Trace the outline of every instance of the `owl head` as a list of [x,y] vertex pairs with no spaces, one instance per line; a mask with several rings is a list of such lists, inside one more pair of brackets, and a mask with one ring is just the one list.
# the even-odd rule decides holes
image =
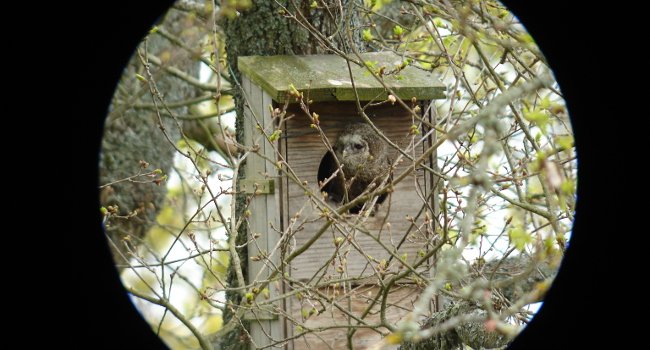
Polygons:
[[342,134],[338,139],[334,146],[334,150],[341,161],[345,161],[347,159],[358,159],[360,160],[367,159],[370,154],[368,144],[366,140],[360,135],[356,134]]
[[376,145],[373,140],[378,138],[376,134],[369,125],[360,123],[354,123],[346,126],[344,130],[338,137],[333,149],[338,159],[344,165],[343,169],[346,175],[351,175],[350,172],[354,173],[375,159],[373,155],[378,152],[379,144]]

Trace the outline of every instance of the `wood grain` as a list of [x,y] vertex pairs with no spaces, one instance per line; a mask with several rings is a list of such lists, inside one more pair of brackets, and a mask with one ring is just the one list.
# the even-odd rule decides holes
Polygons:
[[[398,249],[397,244],[402,240],[411,223],[406,219],[407,215],[415,216],[424,204],[416,189],[426,193],[427,186],[422,170],[417,172],[398,184],[373,217],[362,225],[372,236],[377,237],[400,256],[406,253],[408,262],[413,262],[428,238],[413,232]],[[349,227],[331,228],[313,246],[291,263],[291,275],[302,280],[312,280],[316,272],[336,255],[335,237],[342,237],[344,230],[356,247],[350,244],[344,244],[338,252],[341,257],[347,250],[347,276],[362,276],[374,273],[369,265],[373,263],[367,258],[367,254],[377,260],[388,259],[391,255],[370,236]],[[301,181],[307,181],[312,193],[319,193],[317,182],[317,172],[320,161],[326,151],[321,138],[310,126],[310,122],[303,112],[294,107],[290,110],[295,116],[286,123],[286,160]],[[370,109],[368,113],[378,128],[394,143],[405,149],[411,141],[409,130],[413,123],[411,117],[402,108],[389,105]],[[309,203],[303,189],[294,183],[288,182],[286,194],[287,214],[290,218],[302,209],[300,220],[304,223],[303,230],[295,235],[295,246],[303,245],[326,221],[320,217],[320,212]],[[321,125],[331,143],[335,142],[337,136],[349,122],[361,120],[353,103],[339,103],[313,103],[310,110],[320,115]],[[396,173],[400,173],[413,164],[408,159],[404,159],[396,168]],[[415,148],[411,154],[416,157],[422,154],[422,146]],[[336,266],[330,265],[325,274],[336,274]],[[391,148],[391,159],[395,160],[398,152]],[[337,203],[329,202],[334,207],[338,207]],[[386,218],[390,226],[383,224]]]
[[[301,314],[303,309],[309,310],[313,303],[305,297],[302,301],[296,301],[292,303],[291,313],[297,319],[304,322],[304,330],[320,330],[316,332],[307,332],[293,340],[293,349],[323,350],[328,349],[348,349],[347,328],[348,322],[348,316],[332,305],[326,305],[325,311],[319,314],[310,316],[304,321]],[[389,303],[386,311],[386,318],[392,325],[396,325],[413,307],[421,291],[412,285],[394,287],[389,296]],[[360,315],[370,304],[370,300],[375,297],[379,290],[378,286],[362,286],[355,290],[350,297],[340,297],[335,301],[346,308],[350,305],[350,311],[356,315]],[[360,350],[366,349],[378,342],[389,332],[386,328],[381,327],[376,330],[369,328],[359,328],[352,337],[353,349]],[[363,319],[368,324],[376,324],[380,322],[379,305],[374,305],[369,315]],[[398,345],[394,345],[383,350],[398,349]],[[296,335],[300,335],[296,332],[295,327],[287,326]],[[341,328],[320,329],[333,326],[341,326]],[[332,294],[332,290],[322,290],[322,292]],[[351,324],[356,325],[356,321],[352,319]]]
[[[276,187],[275,193],[251,196],[249,210],[253,213],[248,220],[249,230],[249,240],[253,241],[248,247],[249,257],[261,254],[269,256],[268,261],[255,261],[248,258],[248,282],[267,279],[276,266],[280,266],[280,254],[270,254],[279,240],[279,233],[269,228],[280,226],[279,207],[279,191]],[[277,172],[274,166],[265,160],[260,154],[272,159],[276,157],[275,145],[271,143],[263,136],[257,126],[258,122],[263,128],[273,128],[273,122],[268,107],[272,103],[270,97],[246,77],[242,77],[242,87],[247,100],[244,116],[245,120],[244,141],[247,145],[258,144],[260,147],[259,154],[251,153],[245,166],[246,179],[251,181],[274,178]],[[269,337],[277,339],[285,338],[285,321],[274,314],[266,312],[248,313],[245,317],[250,321],[250,334],[254,343],[261,347],[270,343]],[[269,290],[270,297],[274,297],[282,293],[282,288],[275,288],[271,286]],[[277,306],[284,307],[284,301],[275,303]],[[259,232],[259,237],[255,239],[251,236]]]

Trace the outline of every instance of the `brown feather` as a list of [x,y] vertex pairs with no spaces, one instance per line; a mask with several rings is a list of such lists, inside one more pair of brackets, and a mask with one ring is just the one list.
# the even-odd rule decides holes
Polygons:
[[[372,184],[379,185],[390,171],[391,164],[386,143],[368,124],[354,123],[345,127],[343,132],[339,135],[333,147],[334,153],[326,152],[321,161],[318,172],[318,180],[321,184],[338,169],[336,158],[340,162],[343,171],[322,187],[332,200],[342,203],[351,201],[360,195]],[[388,194],[384,193],[378,197],[377,204],[383,203]],[[362,203],[349,211],[353,213],[358,213],[364,205]],[[347,201],[345,199],[345,192],[344,183],[347,183]]]

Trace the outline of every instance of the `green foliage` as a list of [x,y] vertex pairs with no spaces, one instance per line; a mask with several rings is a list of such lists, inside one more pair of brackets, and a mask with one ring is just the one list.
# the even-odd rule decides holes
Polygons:
[[399,39],[403,35],[404,31],[404,30],[400,25],[396,25],[393,29],[393,33],[395,37]]
[[563,194],[570,196],[576,193],[576,185],[574,181],[570,179],[567,179],[562,183],[561,188]]
[[278,140],[280,138],[282,131],[281,129],[276,129],[269,137],[269,141],[273,142]]
[[137,73],[136,72],[135,76],[137,79],[143,82],[147,82],[148,81],[147,78],[142,75],[141,75]]
[[478,236],[484,235],[487,231],[487,225],[481,220],[477,220],[474,224],[474,226],[471,233],[475,239]]
[[525,248],[528,243],[532,242],[533,239],[531,235],[527,233],[524,229],[519,227],[515,227],[509,231],[509,237],[511,242],[515,247],[518,250],[523,252]]
[[253,293],[249,292],[245,294],[245,298],[248,303],[251,304],[252,304],[254,300],[254,296],[255,297]]
[[369,61],[364,61],[364,63],[369,69],[374,70],[376,69],[378,62],[379,61],[371,61],[367,60]]
[[524,111],[523,118],[538,125],[542,133],[546,133],[546,127],[549,123],[549,116],[547,112],[538,107],[532,110],[528,110],[528,108],[524,107]]
[[362,40],[369,42],[373,41],[374,39],[374,37],[371,32],[371,29],[364,29],[362,33]]
[[557,136],[555,139],[556,143],[563,149],[568,150],[572,148],[574,144],[574,140],[572,136],[571,135],[567,135],[565,136]]

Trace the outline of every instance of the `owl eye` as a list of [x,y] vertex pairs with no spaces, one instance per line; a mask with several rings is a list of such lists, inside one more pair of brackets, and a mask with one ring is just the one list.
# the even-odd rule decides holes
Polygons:
[[355,143],[354,146],[355,149],[360,150],[364,147],[363,145],[359,143]]

